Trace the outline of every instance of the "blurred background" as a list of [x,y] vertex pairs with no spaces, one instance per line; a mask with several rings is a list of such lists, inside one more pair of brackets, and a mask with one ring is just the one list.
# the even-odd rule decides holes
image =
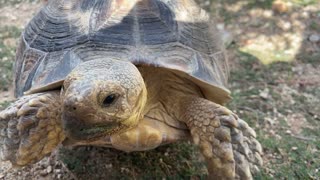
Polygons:
[[[215,24],[221,32],[228,52],[231,73],[229,82],[233,100],[228,106],[255,129],[264,151],[264,165],[260,173],[256,174],[255,179],[320,179],[320,54],[320,0],[197,0],[200,5],[215,17]],[[99,179],[107,177],[111,179],[146,179],[157,176],[161,179],[203,179],[207,173],[202,159],[197,158],[199,151],[188,142],[160,147],[153,151],[127,154],[116,150],[102,148],[86,147],[67,149],[62,148],[49,157],[36,164],[17,170],[11,169],[10,163],[0,162],[0,179]],[[25,25],[39,9],[43,3],[38,0],[0,0],[0,111],[8,106],[13,99],[12,94],[12,69],[17,41]]]

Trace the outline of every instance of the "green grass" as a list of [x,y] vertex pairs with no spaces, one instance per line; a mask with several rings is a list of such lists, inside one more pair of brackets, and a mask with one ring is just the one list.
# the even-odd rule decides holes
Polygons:
[[278,76],[278,74],[272,72],[278,71],[283,73],[280,74],[287,77],[289,80],[292,76],[292,71],[290,63],[286,62],[280,62],[274,63],[267,65],[263,65],[259,59],[251,54],[240,51],[237,51],[237,54],[240,60],[240,65],[241,69],[238,70],[236,69],[231,72],[231,77],[230,82],[243,82],[248,83],[259,82],[263,84],[263,83],[276,84],[275,80]]
[[33,2],[37,2],[40,0],[0,0],[0,7],[11,5],[15,5],[19,4],[23,2],[29,3]]
[[15,47],[16,46],[12,47],[5,45],[5,40],[15,38],[13,39],[18,39],[21,33],[21,29],[18,28],[14,26],[6,26],[4,27],[0,27],[0,67],[1,65],[0,72],[0,91],[7,91],[11,85],[12,83],[12,70],[15,54]]
[[319,1],[317,0],[288,0],[286,1],[291,2],[297,5],[305,6],[309,5],[313,5],[319,3]]
[[4,101],[6,102],[1,102],[0,105],[0,111],[8,107],[11,103],[12,102]]
[[[320,146],[320,141],[318,140],[320,136],[319,127],[320,129],[320,120],[315,119],[311,111],[315,113],[319,112],[319,105],[320,94],[318,86],[313,87],[309,87],[305,89],[297,89],[298,94],[291,94],[295,104],[291,105],[283,99],[283,95],[278,92],[276,87],[281,85],[285,82],[289,82],[293,79],[294,73],[291,68],[296,64],[281,62],[275,63],[265,66],[255,57],[245,53],[238,52],[238,57],[240,61],[239,67],[233,70],[231,74],[231,82],[233,82],[233,101],[228,105],[233,109],[238,110],[239,116],[248,122],[257,131],[258,139],[261,143],[266,155],[272,155],[265,159],[269,160],[265,165],[262,172],[256,176],[256,179],[308,179],[320,177],[320,172],[316,172],[317,168],[319,171],[320,158],[319,154]],[[285,117],[293,113],[300,113],[306,118],[311,127],[302,127],[302,133],[299,135],[288,134],[287,132],[290,128]],[[266,88],[268,88],[270,97],[266,99],[261,98],[258,94]],[[266,122],[266,118],[274,118],[275,125],[271,126]],[[315,96],[315,99],[307,99],[306,94]],[[299,55],[308,57],[308,54],[301,54]],[[277,117],[279,113],[282,114],[282,118]],[[306,62],[310,62],[308,58],[304,58]],[[270,135],[271,130],[276,136]],[[283,81],[276,82],[279,78]],[[300,136],[306,140],[299,139]],[[293,147],[298,149],[293,151]],[[280,136],[280,139],[275,138]]]
[[304,62],[306,63],[310,63],[311,65],[316,66],[320,64],[320,52],[312,54],[303,54],[298,56],[298,60],[299,59]]
[[[309,23],[309,27],[311,30],[318,31],[319,33],[320,29],[320,24],[316,21],[311,21],[310,25]],[[318,13],[319,15],[320,13],[320,12]]]
[[[91,176],[92,179],[98,179],[103,177],[107,177],[111,179],[130,179],[134,178],[139,179],[148,179],[156,177],[158,178],[175,179],[188,179],[190,178],[205,179],[206,171],[204,163],[198,159],[198,154],[194,146],[187,143],[180,143],[160,147],[155,150],[140,152],[127,153],[107,148],[81,147],[74,150],[62,149],[60,152],[60,157],[72,172],[82,179],[84,179],[97,172],[95,168],[96,163],[103,163],[108,167],[111,166],[110,170],[107,168],[106,172],[102,172],[98,175]],[[92,152],[94,152],[94,156],[102,156],[94,161],[92,158]],[[98,160],[104,160],[102,162]]]
[[265,0],[261,1],[253,0],[248,0],[247,3],[248,1],[247,7],[251,9],[254,8],[258,8],[256,7],[266,9],[271,9],[272,5],[272,4],[274,0]]
[[[308,179],[311,177],[319,177],[319,174],[315,171],[320,163],[320,157],[316,157],[316,153],[312,152],[312,149],[317,147],[317,143],[315,142],[303,140],[299,140],[287,134],[281,133],[282,140],[278,141],[269,139],[260,141],[263,143],[265,150],[274,153],[279,154],[280,158],[277,157],[275,161],[271,166],[272,168],[278,170],[273,174],[276,179],[284,177],[291,179],[291,178],[302,179]],[[297,149],[295,151],[293,147]],[[319,149],[319,143],[318,146]]]

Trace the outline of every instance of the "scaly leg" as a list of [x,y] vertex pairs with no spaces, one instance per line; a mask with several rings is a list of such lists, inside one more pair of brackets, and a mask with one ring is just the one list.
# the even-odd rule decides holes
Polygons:
[[39,161],[46,155],[52,152],[56,147],[65,137],[62,130],[61,123],[61,111],[59,90],[46,93],[42,93],[24,96],[19,99],[6,109],[0,113],[0,156],[2,160],[8,160],[15,166],[22,166]]
[[201,98],[192,96],[182,97],[180,104],[180,110],[178,118],[186,123],[190,130],[194,143],[199,146],[201,151],[207,162],[209,174],[209,179],[252,179],[251,172],[258,170],[257,166],[262,164],[261,154],[262,150],[260,144],[255,138],[256,136],[254,130],[249,127],[247,123],[237,117],[236,115],[226,108],[222,106]]

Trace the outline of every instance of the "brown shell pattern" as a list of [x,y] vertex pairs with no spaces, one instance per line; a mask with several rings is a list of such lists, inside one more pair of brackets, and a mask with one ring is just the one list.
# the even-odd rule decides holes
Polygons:
[[95,59],[100,56],[129,61],[137,65],[142,65],[160,67],[176,70],[200,86],[207,98],[222,104],[229,99],[229,92],[226,87],[228,72],[227,62],[218,34],[207,13],[198,7],[196,3],[191,0],[52,0],[40,10],[28,25],[22,35],[20,46],[17,52],[15,71],[15,78],[16,96],[21,96],[28,90],[40,90],[56,88],[73,69],[82,62]]

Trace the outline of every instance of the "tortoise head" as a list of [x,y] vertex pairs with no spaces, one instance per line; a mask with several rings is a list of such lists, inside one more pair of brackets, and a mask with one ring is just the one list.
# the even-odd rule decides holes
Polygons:
[[98,138],[103,136],[117,133],[136,125],[141,117],[144,106],[146,102],[147,94],[146,88],[142,77],[138,69],[132,63],[125,61],[105,59],[101,59],[93,60],[82,63],[78,66],[69,74],[65,80],[61,94],[63,100],[62,115],[62,119],[65,132],[68,137],[75,140],[88,140]]

